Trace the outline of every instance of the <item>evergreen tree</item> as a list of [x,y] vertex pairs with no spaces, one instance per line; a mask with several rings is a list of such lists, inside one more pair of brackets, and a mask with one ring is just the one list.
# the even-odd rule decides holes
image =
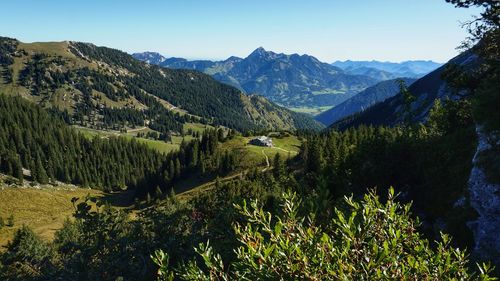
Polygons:
[[175,178],[180,178],[181,174],[181,164],[179,158],[176,158],[175,161]]
[[281,155],[278,153],[276,153],[273,160],[273,174],[275,178],[276,179],[278,180],[282,178],[285,174],[285,164],[283,160],[281,159]]
[[41,184],[47,184],[49,181],[49,179],[45,169],[40,158],[40,156],[38,156],[35,161],[35,167],[33,176],[34,180],[40,183]]

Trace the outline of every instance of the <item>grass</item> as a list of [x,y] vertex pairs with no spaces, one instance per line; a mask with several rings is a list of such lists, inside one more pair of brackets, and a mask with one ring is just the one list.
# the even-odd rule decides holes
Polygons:
[[44,187],[39,189],[35,188],[26,188],[10,187],[0,184],[0,215],[5,221],[10,215],[14,215],[14,227],[9,227],[5,226],[0,231],[0,247],[5,246],[12,237],[17,229],[24,225],[31,227],[38,235],[47,240],[53,239],[55,232],[62,227],[64,221],[71,216],[74,210],[71,201],[72,197],[77,197],[82,198],[88,195],[100,197],[104,194],[100,191],[87,189],[77,188],[70,186]]
[[229,140],[222,144],[222,149],[234,151],[241,156],[240,164],[243,168],[247,168],[266,165],[266,154],[271,162],[275,154],[278,153],[285,159],[289,156],[295,156],[300,150],[301,141],[296,136],[289,136],[282,138],[273,138],[274,147],[265,147],[250,145],[249,142],[253,137],[247,137],[237,136],[233,139]]
[[332,106],[320,106],[316,107],[296,107],[288,108],[291,110],[296,112],[309,114],[313,116],[317,115],[332,108]]
[[[158,151],[162,153],[167,153],[179,149],[182,140],[189,141],[193,139],[193,137],[189,135],[184,137],[180,136],[172,136],[171,142],[167,142],[138,137],[137,136],[138,132],[146,133],[152,130],[146,127],[138,129],[132,129],[125,133],[121,133],[117,131],[106,131],[98,130],[82,127],[74,127],[78,130],[87,138],[93,138],[96,136],[100,136],[104,138],[109,137],[115,136],[119,136],[124,137],[128,139],[134,139],[137,141],[145,144],[149,147]],[[197,131],[201,132],[205,129],[205,125],[201,124],[193,123],[188,123],[184,124],[185,131],[190,127],[193,131]]]
[[201,133],[206,130],[209,129],[214,129],[214,127],[209,125],[205,125],[200,123],[185,123],[183,126],[184,131],[187,132],[187,130],[191,129],[192,131]]
[[18,48],[19,49],[23,49],[30,53],[44,53],[53,56],[60,56],[65,58],[74,59],[74,55],[68,50],[69,44],[66,42],[44,42],[24,43],[20,42]]
[[331,95],[340,94],[345,94],[347,91],[347,89],[345,88],[341,89],[324,89],[317,91],[312,91],[312,94],[315,95],[328,95],[333,94]]
[[[10,215],[14,215],[14,226],[0,228],[0,247],[5,246],[12,237],[17,229],[24,225],[31,227],[36,233],[46,240],[52,240],[56,231],[61,228],[66,219],[71,218],[74,210],[71,201],[73,197],[83,198],[88,195],[101,198],[117,208],[126,208],[131,210],[133,215],[136,210],[130,209],[133,202],[133,191],[128,191],[106,194],[101,191],[79,188],[70,185],[46,186],[39,188],[25,188],[8,186],[0,181],[0,216],[6,221]],[[264,167],[267,155],[271,162],[276,153],[280,153],[284,158],[298,154],[301,142],[296,136],[290,136],[272,139],[276,147],[262,147],[247,144],[253,138],[238,136],[233,139],[221,144],[222,149],[235,151],[242,156],[241,162],[243,170],[220,179],[220,181],[225,182],[237,179],[246,169],[256,166]],[[176,184],[175,189],[180,200],[188,200],[202,192],[212,189],[215,184],[216,180],[212,178],[197,177],[193,176]],[[115,132],[106,132],[83,128],[78,128],[87,137],[104,136],[115,136]],[[166,143],[162,142],[155,148],[154,144],[161,142],[137,138],[138,141],[144,141],[151,147],[160,150],[165,148]],[[150,130],[145,128],[131,133],[119,134],[127,138],[133,138],[137,132]],[[176,148],[182,139],[181,137],[174,137],[174,144],[168,151]],[[204,129],[204,125],[194,124],[188,126],[193,129]]]
[[[301,142],[296,136],[289,136],[281,138],[273,138],[274,147],[261,147],[247,144],[254,137],[248,137],[236,136],[236,137],[221,144],[221,148],[224,150],[236,151],[241,158],[239,162],[241,170],[240,171],[218,179],[222,182],[226,182],[237,179],[247,170],[253,167],[257,167],[265,168],[266,164],[266,155],[272,163],[272,159],[277,152],[285,159],[289,156],[296,156],[300,150]],[[174,188],[179,200],[188,200],[203,192],[210,190],[215,186],[216,179],[212,178],[205,178],[194,175],[186,179],[176,183]]]

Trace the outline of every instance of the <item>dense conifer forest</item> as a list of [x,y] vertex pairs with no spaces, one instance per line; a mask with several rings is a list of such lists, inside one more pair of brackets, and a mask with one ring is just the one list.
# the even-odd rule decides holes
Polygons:
[[[480,244],[472,227],[484,213],[472,201],[477,199],[471,191],[471,178],[475,169],[483,171],[482,183],[488,188],[500,183],[498,142],[499,119],[499,5],[496,1],[446,0],[458,7],[483,6],[482,14],[469,26],[471,34],[469,50],[479,57],[480,67],[472,69],[449,64],[441,75],[450,88],[461,94],[460,98],[434,99],[424,119],[416,120],[413,104],[420,98],[402,83],[400,87],[397,123],[377,126],[363,122],[366,112],[351,116],[340,125],[322,131],[292,130],[297,144],[295,153],[279,146],[269,147],[242,144],[243,150],[235,150],[231,141],[256,132],[268,133],[277,124],[293,124],[293,129],[319,128],[308,119],[283,111],[259,97],[242,97],[239,91],[194,71],[169,70],[143,64],[119,51],[83,43],[68,42],[72,55],[83,61],[97,65],[74,68],[74,61],[64,57],[31,54],[29,60],[17,40],[0,38],[0,56],[3,82],[10,85],[14,80],[24,86],[24,95],[40,97],[42,101],[37,104],[22,97],[0,94],[0,155],[1,191],[71,183],[82,187],[105,190],[107,195],[125,190],[132,194],[134,202],[118,208],[105,196],[74,197],[71,201],[73,213],[54,234],[52,239],[44,239],[30,225],[15,226],[12,214],[5,222],[0,216],[0,228],[12,230],[12,239],[0,253],[0,280],[12,281],[87,280],[161,280],[497,280],[499,258],[494,244]],[[135,140],[117,136],[85,136],[68,124],[92,125],[100,128],[148,126],[147,134],[153,138],[167,139],[175,132],[181,132],[188,121],[215,125],[190,134],[190,141],[183,140],[178,148],[167,153],[160,153]],[[80,92],[71,112],[42,104],[60,89],[70,85]],[[264,162],[251,162],[242,151],[252,151],[263,157]],[[276,140],[292,133],[284,130],[267,134]],[[97,101],[126,102],[127,106],[109,107]],[[26,60],[22,68],[14,71],[15,60],[22,57]],[[180,185],[195,182],[201,182],[189,190],[176,189]],[[261,112],[283,117],[275,120],[263,119]],[[188,112],[174,111],[172,105]],[[240,165],[247,160],[252,166]]]
[[154,192],[156,185],[168,192],[174,181],[189,173],[222,175],[234,169],[236,156],[228,152],[224,153],[218,150],[217,142],[226,137],[215,130],[207,130],[198,138],[190,142],[182,142],[179,151],[163,155],[135,141],[119,137],[102,138],[98,137],[89,140],[75,130],[67,127],[61,119],[22,99],[0,95],[0,111],[7,113],[0,116],[0,172],[11,175],[23,181],[23,168],[27,169],[33,180],[43,184],[53,181],[59,181],[94,188],[102,188],[107,191],[125,189],[126,187],[139,188],[137,195],[141,196]]

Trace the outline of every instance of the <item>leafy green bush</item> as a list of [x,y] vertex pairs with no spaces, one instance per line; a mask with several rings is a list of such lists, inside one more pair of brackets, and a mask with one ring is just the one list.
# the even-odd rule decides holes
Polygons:
[[[479,273],[470,272],[466,254],[458,249],[453,249],[449,246],[450,238],[446,235],[442,235],[442,240],[433,248],[417,231],[418,222],[413,221],[410,216],[410,205],[401,205],[394,200],[394,192],[391,187],[387,203],[382,203],[373,191],[366,195],[362,201],[356,202],[351,198],[344,198],[348,207],[345,212],[336,209],[334,217],[328,225],[323,227],[316,224],[312,215],[304,217],[299,215],[301,201],[296,194],[286,193],[282,205],[282,216],[277,216],[263,210],[262,205],[256,200],[251,202],[249,207],[246,203],[236,208],[248,219],[246,224],[235,223],[235,231],[241,246],[235,250],[236,260],[227,267],[219,254],[215,253],[209,243],[201,244],[196,250],[203,260],[203,264],[192,261],[178,268],[175,273],[181,280],[388,280],[495,280],[487,275],[492,270],[488,265],[479,266]],[[152,258],[159,267],[159,280],[173,280],[174,276],[168,269],[168,255],[159,250]]]

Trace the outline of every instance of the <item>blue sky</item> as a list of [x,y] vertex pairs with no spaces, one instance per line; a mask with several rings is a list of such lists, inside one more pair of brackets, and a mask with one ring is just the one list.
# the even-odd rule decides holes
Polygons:
[[162,1],[96,0],[77,1],[67,0],[11,0],[2,2],[2,15],[0,19],[0,36],[13,37],[25,42],[70,40],[89,42],[122,50],[128,52],[157,51],[167,56],[192,58],[224,59],[231,55],[243,57],[259,46],[276,52],[309,54],[327,62],[349,59],[356,60],[376,60],[399,61],[413,59],[429,59],[444,62],[457,54],[456,46],[468,35],[459,23],[470,19],[478,10],[458,9],[442,0],[212,0],[166,0]]

